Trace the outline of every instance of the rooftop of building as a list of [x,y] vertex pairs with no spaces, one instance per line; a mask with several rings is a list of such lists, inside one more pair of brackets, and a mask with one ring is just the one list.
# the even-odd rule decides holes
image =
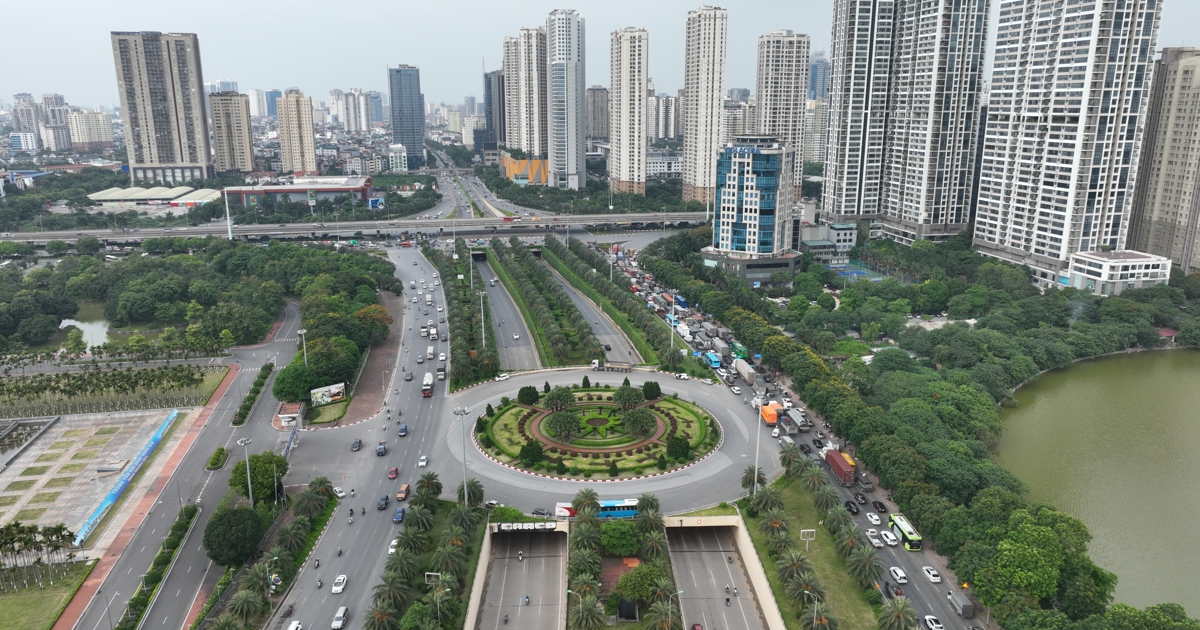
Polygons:
[[135,186],[127,188],[110,188],[87,196],[90,200],[101,202],[107,202],[168,201],[175,200],[194,191],[192,187],[180,186],[171,188],[165,187],[153,187],[148,189]]
[[835,247],[835,243],[832,241],[821,239],[817,239],[815,240],[803,240],[802,242],[805,246],[812,247]]
[[1132,250],[1116,250],[1112,251],[1100,251],[1078,252],[1073,255],[1077,256],[1101,261],[1112,262],[1147,261],[1167,261],[1170,259],[1165,257]]
[[856,225],[852,223],[834,223],[829,225],[831,228],[840,230],[845,229],[857,229]]

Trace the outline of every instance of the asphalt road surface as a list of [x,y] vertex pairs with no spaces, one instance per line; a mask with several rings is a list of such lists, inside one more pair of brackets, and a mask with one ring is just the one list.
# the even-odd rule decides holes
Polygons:
[[[679,599],[685,628],[699,622],[704,629],[764,629],[740,561],[734,553],[735,546],[729,528],[721,527],[692,528],[667,528],[671,562],[674,570],[676,587],[683,592]],[[734,556],[734,562],[727,561],[730,556]],[[727,597],[730,605],[724,604]]]
[[567,294],[583,316],[586,322],[592,329],[601,344],[608,344],[612,350],[606,350],[605,357],[606,361],[612,361],[636,363],[641,362],[641,357],[635,353],[632,345],[618,327],[605,315],[600,311],[599,307],[573,287],[547,265],[546,272],[551,274],[555,280],[561,284]]
[[[483,284],[492,313],[492,333],[499,339],[500,364],[504,370],[521,370],[536,369],[540,367],[539,359],[529,330],[513,300],[501,282],[497,281],[492,286],[491,279],[497,276],[487,261],[475,261],[480,277],[487,281]],[[514,334],[518,335],[520,339],[513,339]]]
[[[501,532],[492,535],[493,560],[486,598],[481,605],[478,627],[483,630],[499,630],[505,626],[503,619],[507,613],[510,626],[524,630],[557,630],[566,624],[566,594],[567,535],[557,532]],[[518,552],[523,552],[524,560],[518,560]],[[530,600],[527,606],[523,600],[527,595]]]

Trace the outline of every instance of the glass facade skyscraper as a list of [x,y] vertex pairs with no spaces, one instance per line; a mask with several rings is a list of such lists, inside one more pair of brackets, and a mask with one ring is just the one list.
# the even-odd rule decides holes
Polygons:
[[791,220],[793,201],[792,177],[797,148],[785,144],[777,135],[738,135],[718,153],[716,169],[716,220],[712,245],[722,253],[740,255],[751,258],[780,256],[791,250]]
[[407,153],[407,165],[410,170],[414,170],[424,165],[424,124],[425,120],[423,95],[420,88],[420,76],[418,67],[401,65],[395,68],[389,68],[389,95],[393,142],[405,146]]

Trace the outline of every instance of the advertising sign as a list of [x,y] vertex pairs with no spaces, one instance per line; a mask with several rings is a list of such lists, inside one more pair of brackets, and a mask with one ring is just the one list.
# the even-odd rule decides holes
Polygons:
[[344,400],[346,396],[345,382],[337,384],[311,390],[310,395],[311,402],[314,407]]

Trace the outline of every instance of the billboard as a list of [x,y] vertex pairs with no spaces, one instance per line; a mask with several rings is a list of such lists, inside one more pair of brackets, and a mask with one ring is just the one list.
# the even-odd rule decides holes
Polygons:
[[311,390],[310,395],[311,402],[314,407],[344,400],[346,396],[345,383],[339,383],[337,384]]

